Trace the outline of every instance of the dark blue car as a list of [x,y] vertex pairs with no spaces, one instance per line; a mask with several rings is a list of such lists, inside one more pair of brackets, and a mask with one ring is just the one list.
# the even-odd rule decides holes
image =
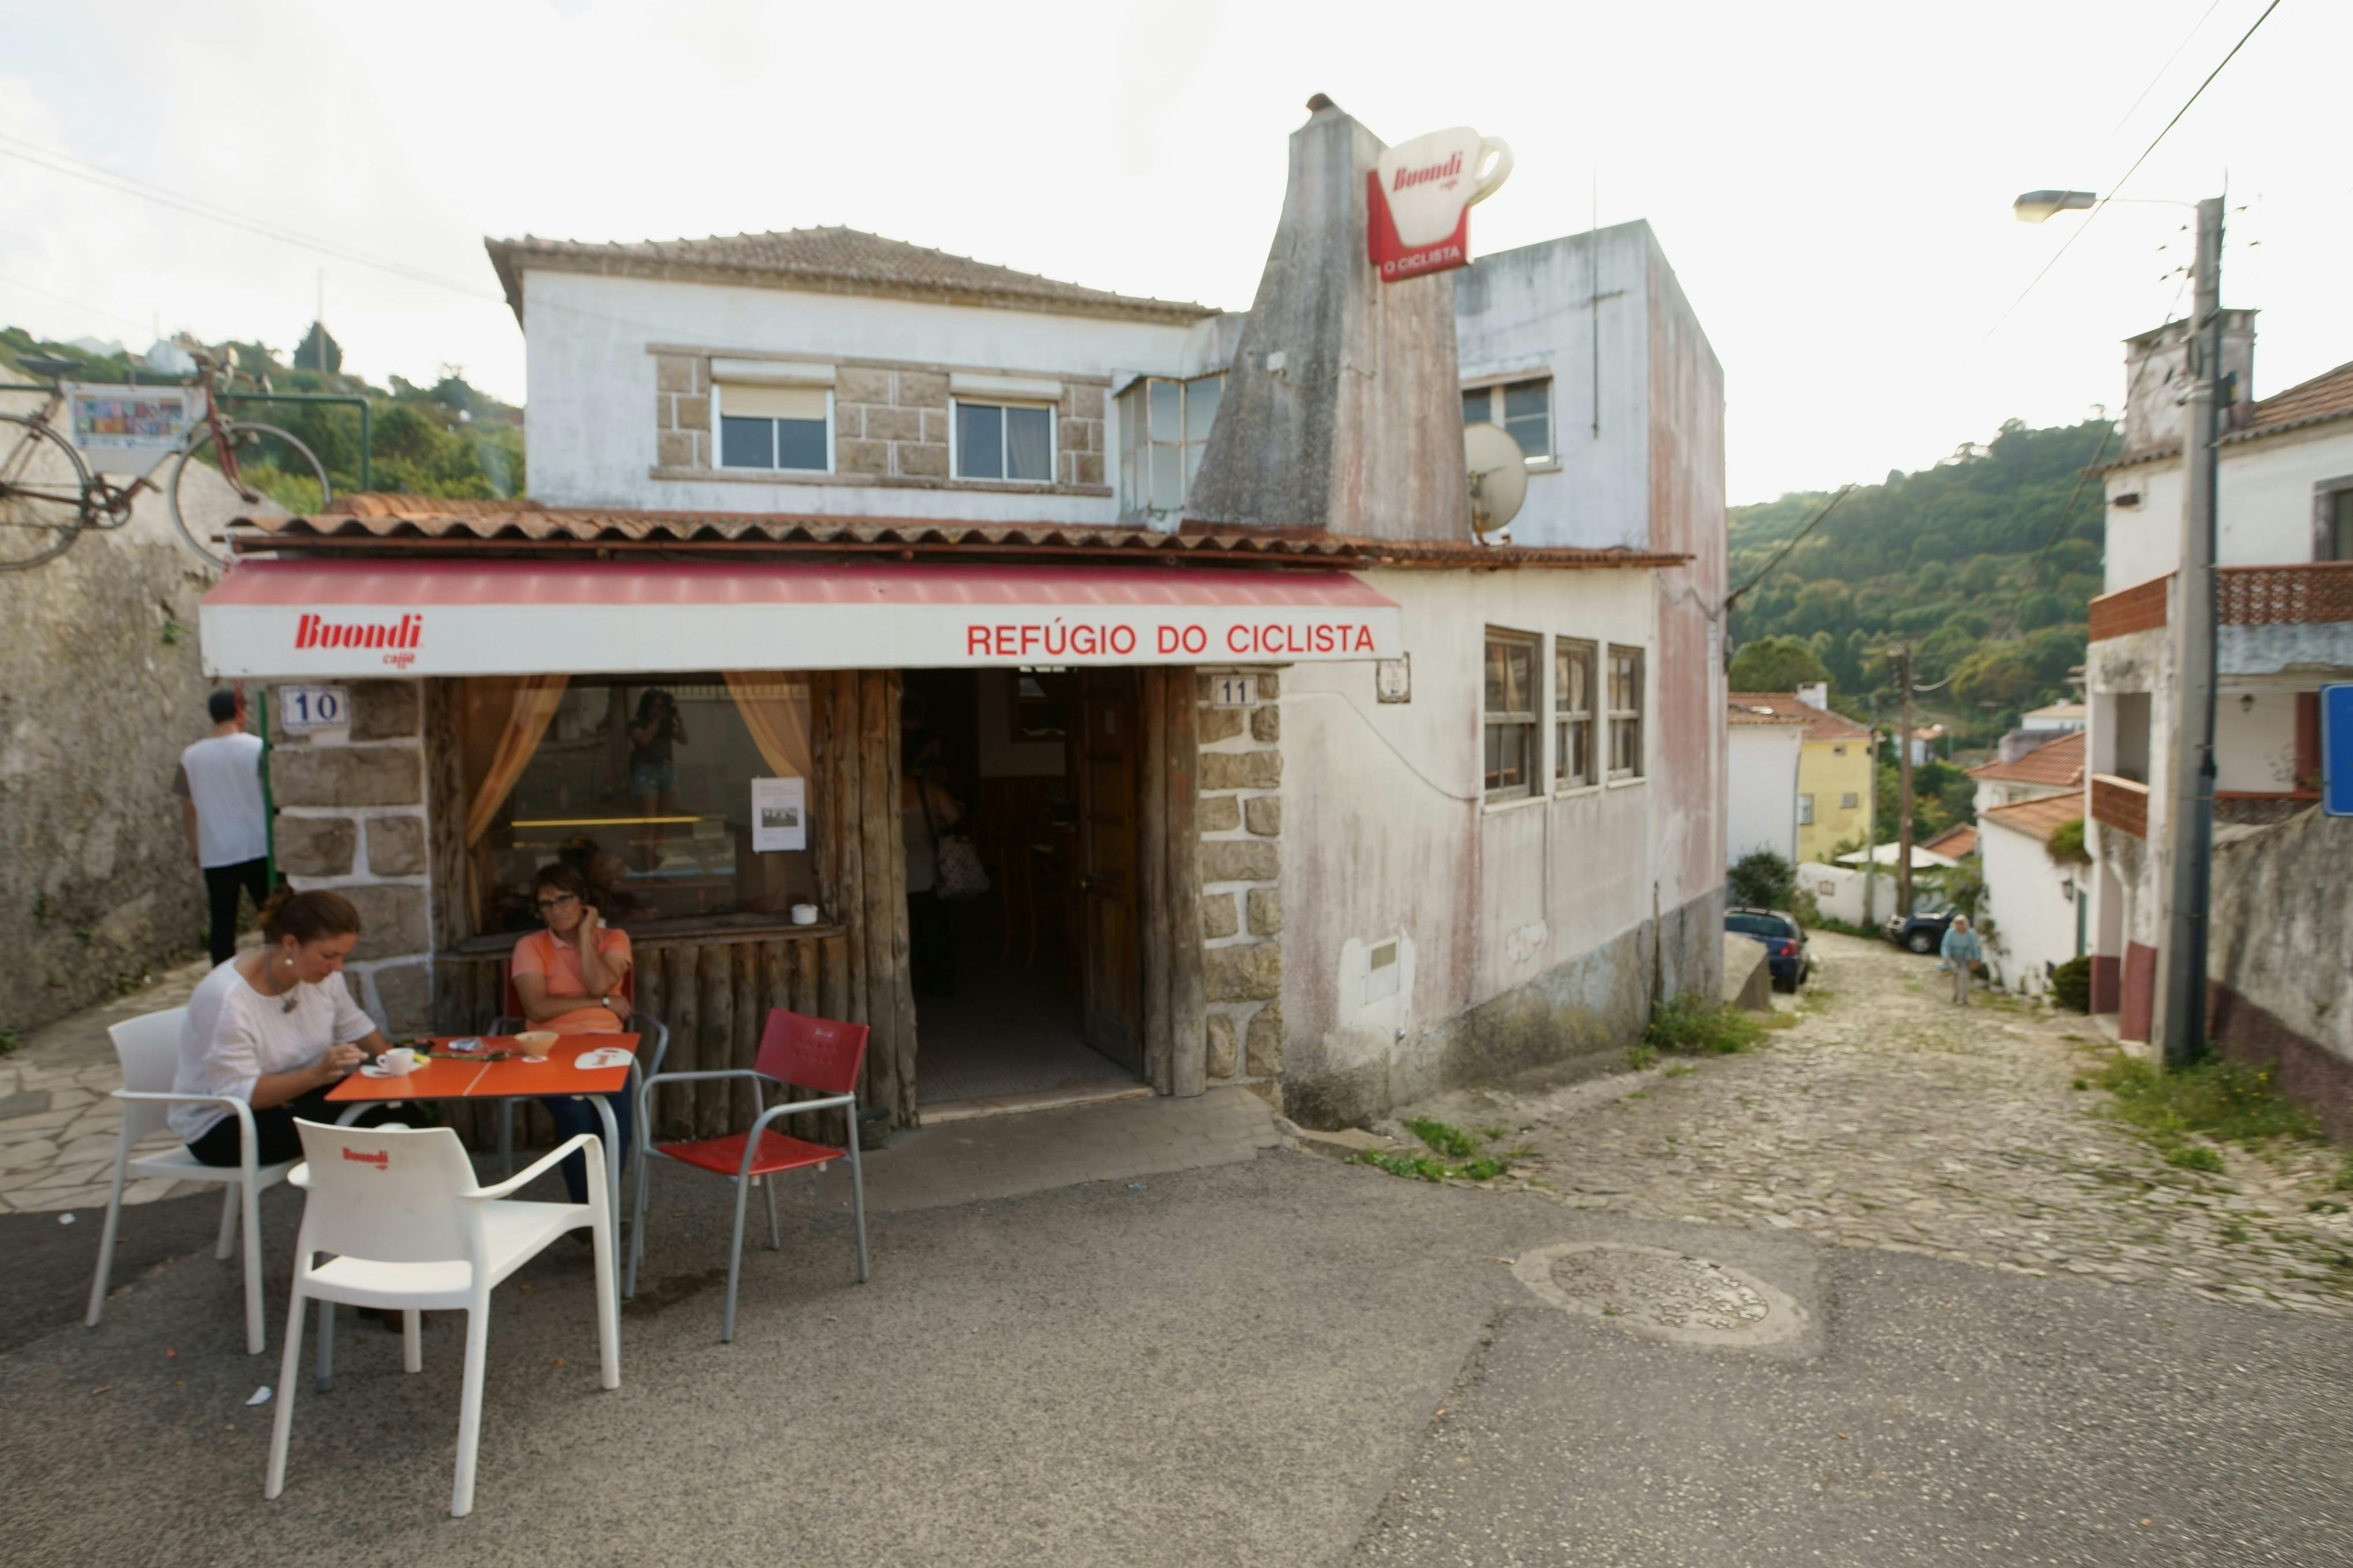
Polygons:
[[1777,988],[1795,992],[1810,974],[1810,965],[1805,934],[1798,921],[1787,914],[1764,909],[1733,909],[1725,914],[1725,930],[1748,936],[1764,943],[1767,950],[1769,973]]

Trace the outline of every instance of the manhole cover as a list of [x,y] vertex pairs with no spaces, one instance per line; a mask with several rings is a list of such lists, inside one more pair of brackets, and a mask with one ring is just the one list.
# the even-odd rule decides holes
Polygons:
[[1577,1242],[1545,1247],[1522,1255],[1514,1265],[1514,1273],[1537,1297],[1565,1310],[1598,1318],[1640,1336],[1672,1342],[1729,1347],[1756,1347],[1794,1339],[1806,1326],[1806,1312],[1788,1295],[1759,1279],[1714,1261],[1669,1249],[1631,1243]]

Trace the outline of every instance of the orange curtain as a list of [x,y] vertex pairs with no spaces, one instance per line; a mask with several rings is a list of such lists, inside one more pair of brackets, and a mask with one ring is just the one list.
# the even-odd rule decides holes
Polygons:
[[805,682],[791,682],[771,672],[728,671],[724,679],[745,726],[775,777],[809,777],[813,772],[809,739],[808,689]]
[[[467,683],[469,729],[500,726],[489,763],[472,789],[464,837],[469,847],[481,841],[544,736],[569,681],[565,673],[500,679],[477,679]],[[501,720],[501,696],[507,698]]]

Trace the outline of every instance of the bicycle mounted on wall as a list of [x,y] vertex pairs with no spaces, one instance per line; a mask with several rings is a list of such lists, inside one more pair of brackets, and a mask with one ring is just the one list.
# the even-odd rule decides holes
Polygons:
[[[136,495],[149,488],[164,494],[177,534],[190,551],[215,568],[227,565],[227,541],[215,531],[226,519],[207,520],[188,470],[196,464],[217,474],[243,506],[320,508],[332,498],[324,465],[302,441],[281,427],[224,418],[218,400],[236,374],[226,353],[195,351],[196,373],[179,385],[202,389],[203,418],[185,418],[185,399],[162,388],[149,389],[154,408],[127,408],[141,402],[139,388],[83,386],[69,391],[65,377],[80,367],[74,360],[23,355],[16,362],[26,373],[51,380],[51,392],[34,415],[0,414],[0,571],[30,569],[64,552],[85,530],[117,530],[129,521]],[[128,453],[161,447],[153,463],[124,485],[93,470],[74,437],[93,437]],[[70,435],[54,423],[70,401],[76,404]],[[175,401],[184,417],[168,417]]]

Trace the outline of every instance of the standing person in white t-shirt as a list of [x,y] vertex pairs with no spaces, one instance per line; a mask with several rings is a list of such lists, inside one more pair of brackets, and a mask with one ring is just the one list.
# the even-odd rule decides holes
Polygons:
[[248,894],[258,910],[269,897],[267,819],[260,774],[262,739],[243,731],[236,696],[229,690],[214,690],[207,706],[215,725],[210,734],[184,750],[172,787],[180,797],[192,855],[206,880],[209,909],[211,961],[224,963],[235,951],[240,891]]

